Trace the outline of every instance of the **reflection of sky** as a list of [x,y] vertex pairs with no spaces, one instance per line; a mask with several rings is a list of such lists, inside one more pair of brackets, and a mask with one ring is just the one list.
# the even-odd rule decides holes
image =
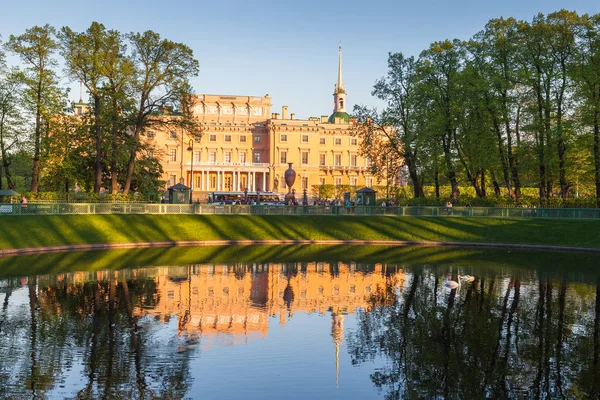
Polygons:
[[[339,386],[336,387],[335,364],[335,349],[331,333],[331,313],[321,315],[314,313],[297,313],[284,324],[279,324],[272,318],[266,339],[250,341],[244,346],[228,346],[203,352],[201,357],[194,357],[190,363],[190,370],[194,371],[195,378],[187,395],[197,398],[201,397],[227,399],[252,398],[260,393],[268,394],[267,398],[305,399],[318,393],[318,398],[354,398],[358,399],[379,398],[373,389],[368,375],[374,372],[376,366],[368,363],[353,367],[344,342],[340,345]],[[345,315],[344,330],[355,330],[356,326],[355,314]],[[248,393],[248,387],[252,387],[252,393]]]

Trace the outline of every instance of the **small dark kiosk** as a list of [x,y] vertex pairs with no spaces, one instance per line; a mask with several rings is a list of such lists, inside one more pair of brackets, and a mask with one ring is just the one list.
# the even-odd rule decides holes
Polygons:
[[367,187],[355,191],[357,198],[357,204],[363,206],[376,206],[376,195],[377,191]]
[[172,186],[168,188],[169,194],[169,204],[188,204],[190,199],[190,188],[180,183]]

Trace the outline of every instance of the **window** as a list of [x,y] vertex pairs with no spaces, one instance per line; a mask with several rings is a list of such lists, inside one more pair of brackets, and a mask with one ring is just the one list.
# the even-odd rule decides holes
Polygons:
[[303,151],[301,154],[301,164],[308,164],[309,158],[309,152],[307,151]]
[[239,138],[240,143],[246,143],[246,135],[241,135]]
[[246,161],[246,152],[243,152],[239,154],[239,162],[241,163],[245,163]]
[[320,177],[319,180],[319,184],[322,186],[326,184],[326,178],[324,177]]
[[147,153],[149,158],[155,157],[154,156],[154,151],[150,150],[149,149]]
[[194,151],[193,157],[193,161],[196,162],[200,162],[201,160],[201,152],[199,151]]
[[215,134],[211,134],[209,137],[209,141],[212,142],[216,142],[216,136]]
[[325,138],[320,138],[319,141],[320,145],[325,145],[325,142],[326,144]]
[[259,136],[254,136],[254,143],[261,143],[261,137]]
[[261,152],[259,151],[255,151],[253,157],[253,162],[256,163],[260,163],[261,161]]
[[209,162],[213,163],[216,162],[216,152],[212,151],[210,152],[209,153]]
[[231,191],[232,189],[232,177],[228,175],[224,177],[224,189],[227,191]]
[[176,175],[169,175],[169,181],[168,185],[169,187],[175,185],[176,183]]
[[177,139],[177,133],[175,131],[171,131],[169,135],[169,138],[172,139]]
[[342,155],[340,154],[335,154],[334,159],[334,166],[341,166],[342,164]]
[[217,184],[217,178],[216,174],[211,174],[210,177],[210,187],[212,188],[216,188]]
[[231,142],[231,137],[232,139],[231,135],[225,135],[225,142]]
[[342,179],[341,177],[337,177],[334,179],[334,183],[336,187],[338,187],[342,185]]
[[323,154],[319,154],[319,166],[325,166],[326,164],[326,154],[322,153]]
[[366,158],[365,161],[365,167],[370,167],[371,163],[369,158]]
[[224,162],[229,163],[231,163],[231,152],[225,152],[224,155]]
[[302,135],[301,140],[303,142],[307,143],[309,140],[309,136],[307,135]]
[[283,176],[280,180],[280,188],[285,189],[287,188],[287,185],[286,185],[284,177]]
[[201,188],[201,175],[195,174],[194,175],[194,187],[197,188]]
[[366,179],[366,186],[368,187],[372,187],[373,185],[373,178],[369,177],[367,178]]
[[287,151],[280,151],[280,163],[283,164],[287,163]]
[[351,177],[350,180],[350,185],[353,186],[357,186],[357,178],[355,177]]
[[302,177],[301,182],[301,189],[304,190],[308,190],[308,177]]
[[283,142],[287,142],[287,134],[281,134],[280,137],[280,141]]
[[352,167],[356,167],[357,165],[357,155],[353,154],[351,154],[350,157],[350,166]]
[[336,145],[341,145],[342,143],[342,139],[340,138],[335,138],[334,143]]
[[176,161],[176,154],[177,150],[175,149],[169,149],[169,161]]
[[354,146],[356,146],[358,143],[357,138],[351,138],[350,140],[350,144]]
[[147,137],[149,138],[153,138],[155,137],[155,133],[153,131],[149,131],[148,133],[147,131]]

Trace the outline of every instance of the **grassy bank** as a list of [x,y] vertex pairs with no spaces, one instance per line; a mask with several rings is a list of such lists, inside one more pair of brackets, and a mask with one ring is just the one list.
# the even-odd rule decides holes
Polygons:
[[419,247],[328,245],[281,245],[277,246],[212,246],[139,249],[40,254],[10,257],[0,257],[0,278],[81,271],[119,270],[163,266],[182,266],[202,264],[224,264],[245,265],[274,263],[345,262],[355,262],[358,268],[368,268],[376,264],[399,265],[421,267],[426,264],[428,268],[435,266],[443,268],[454,266],[468,272],[475,267],[480,273],[487,268],[502,268],[506,274],[511,267],[510,274],[530,274],[530,269],[537,269],[539,277],[563,275],[572,281],[597,282],[600,277],[600,254],[590,253],[555,252],[496,249],[441,247]]
[[69,215],[65,216],[0,216],[0,248],[4,249],[71,244],[143,242],[159,241],[267,239],[271,240],[286,239],[329,240],[334,239],[437,241],[550,245],[600,248],[600,221],[588,220],[499,219],[493,218],[459,218],[332,216],[265,216],[193,215]]

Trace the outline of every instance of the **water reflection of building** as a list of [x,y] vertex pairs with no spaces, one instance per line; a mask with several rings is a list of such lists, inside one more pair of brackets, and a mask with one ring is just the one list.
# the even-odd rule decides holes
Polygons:
[[[278,316],[282,325],[296,312],[313,312],[324,313],[328,310],[337,315],[354,311],[358,308],[369,308],[378,293],[384,293],[389,285],[403,287],[404,275],[400,269],[379,264],[366,269],[354,264],[307,263],[229,266],[225,265],[195,266],[172,268],[158,268],[154,278],[157,290],[157,305],[152,308],[136,308],[135,313],[139,315],[150,315],[165,321],[174,315],[179,316],[179,331],[207,334],[220,332],[232,334],[267,333],[270,317]],[[341,330],[334,335],[337,341],[342,335]]]

